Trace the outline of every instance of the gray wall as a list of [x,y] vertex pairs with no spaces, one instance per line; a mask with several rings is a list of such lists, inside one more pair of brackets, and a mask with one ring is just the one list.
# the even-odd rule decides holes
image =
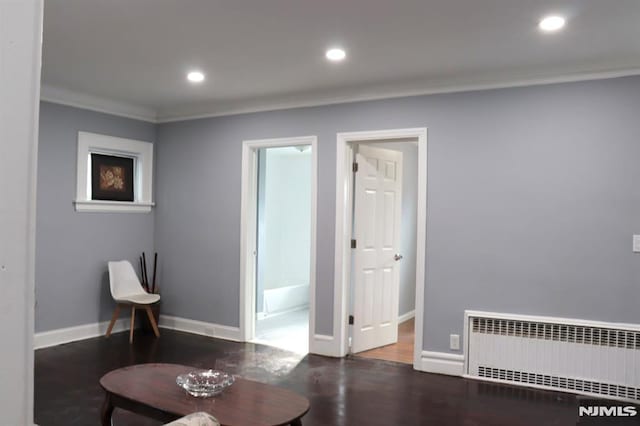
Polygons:
[[391,143],[381,142],[379,143],[366,143],[365,145],[402,152],[403,156],[401,215],[400,247],[399,252],[404,256],[400,263],[399,302],[399,316],[415,310],[416,274],[417,212],[418,160],[418,147],[416,142],[397,142]]
[[462,334],[464,309],[477,309],[639,323],[637,303],[640,298],[640,257],[631,253],[631,234],[640,231],[640,169],[635,162],[640,156],[640,77],[417,97],[268,112],[163,124],[158,129],[156,242],[163,259],[165,313],[233,326],[238,326],[241,147],[242,140],[314,134],[318,136],[319,174],[316,333],[332,334],[335,197],[335,140],[337,132],[406,127],[429,127],[428,194],[424,343],[427,350],[448,351],[448,334]]
[[143,249],[150,253],[154,246],[154,213],[77,213],[72,202],[75,198],[76,178],[77,131],[85,131],[152,142],[156,139],[156,129],[154,124],[49,103],[41,102],[38,160],[37,216],[36,233],[36,332],[96,322],[109,319],[114,306],[110,295],[106,262],[110,260],[128,259],[134,263]]

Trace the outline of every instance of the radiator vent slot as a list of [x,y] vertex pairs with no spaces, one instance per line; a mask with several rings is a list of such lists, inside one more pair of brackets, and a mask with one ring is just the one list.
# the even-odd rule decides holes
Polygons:
[[553,324],[540,322],[522,321],[476,317],[472,319],[472,332],[535,339],[594,345],[632,349],[640,349],[640,333],[629,331],[598,327]]
[[577,320],[466,311],[466,374],[471,377],[515,384],[630,400],[637,403],[640,399],[640,326]]
[[479,377],[495,379],[499,380],[568,390],[580,392],[610,396],[615,398],[640,400],[640,389],[626,386],[562,377],[531,373],[479,366]]

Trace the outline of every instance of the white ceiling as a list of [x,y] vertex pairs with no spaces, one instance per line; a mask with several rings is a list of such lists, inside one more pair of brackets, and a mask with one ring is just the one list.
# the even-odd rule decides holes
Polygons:
[[[80,103],[100,103],[155,116],[161,121],[185,116],[216,115],[245,111],[432,92],[466,87],[494,86],[578,78],[592,73],[636,74],[640,68],[640,0],[238,0],[46,0],[45,5],[43,67],[44,94],[52,98],[74,98]],[[537,28],[538,19],[549,12],[567,16],[567,29],[555,34],[542,34]],[[325,48],[339,44],[348,51],[347,61],[337,64],[324,60]],[[198,86],[186,82],[185,73],[195,67],[206,73],[206,81]]]

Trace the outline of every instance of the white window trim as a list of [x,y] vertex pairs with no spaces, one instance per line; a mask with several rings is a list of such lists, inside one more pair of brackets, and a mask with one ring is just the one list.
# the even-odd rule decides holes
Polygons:
[[[74,202],[76,211],[81,212],[130,212],[149,213],[154,205],[152,198],[153,158],[153,143],[121,138],[80,131],[78,135],[77,170],[77,177],[76,198]],[[90,194],[89,157],[90,153],[98,153],[131,157],[135,158],[134,183],[134,202],[91,200]]]

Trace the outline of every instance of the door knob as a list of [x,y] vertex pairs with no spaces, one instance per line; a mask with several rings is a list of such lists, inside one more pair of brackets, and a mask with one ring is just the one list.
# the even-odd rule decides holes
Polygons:
[[400,254],[396,253],[394,256],[394,260],[397,261],[401,260],[404,257]]

